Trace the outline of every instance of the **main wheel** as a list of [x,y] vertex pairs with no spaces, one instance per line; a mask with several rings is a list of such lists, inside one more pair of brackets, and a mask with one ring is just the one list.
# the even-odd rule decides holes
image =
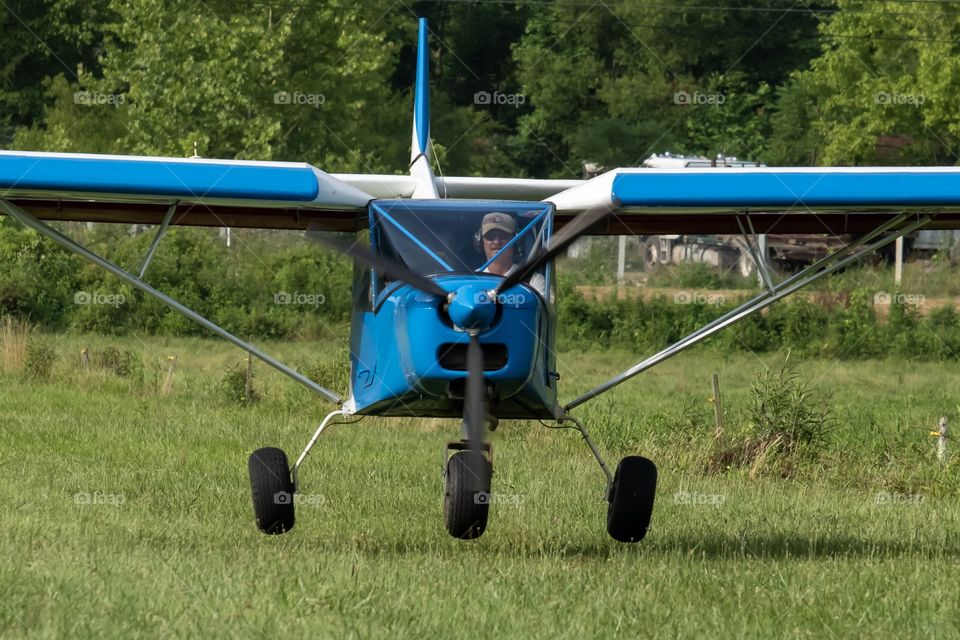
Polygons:
[[644,538],[651,519],[655,496],[657,473],[655,464],[648,459],[640,456],[627,456],[621,460],[616,471],[609,499],[607,522],[607,530],[611,537],[622,542],[638,542]]
[[489,509],[492,466],[487,457],[481,457],[480,469],[475,469],[470,451],[460,451],[451,456],[447,463],[445,476],[444,517],[446,527],[451,536],[461,539],[475,539],[482,535],[486,527]]
[[262,448],[253,452],[249,459],[248,468],[251,484],[254,513],[258,528],[265,534],[281,534],[293,528],[295,520],[294,505],[294,489],[286,455],[280,448]]

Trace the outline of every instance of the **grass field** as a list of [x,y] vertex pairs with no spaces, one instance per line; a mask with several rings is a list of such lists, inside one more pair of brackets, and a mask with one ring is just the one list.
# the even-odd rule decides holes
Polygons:
[[[780,367],[784,354],[726,356],[704,347],[683,354],[578,411],[611,464],[625,454],[643,453],[660,466],[658,500],[650,533],[639,545],[623,545],[606,537],[602,473],[575,432],[547,430],[535,423],[504,422],[495,434],[494,504],[487,533],[476,542],[453,541],[442,528],[442,445],[458,433],[452,421],[377,420],[336,427],[321,439],[304,470],[297,528],[285,536],[265,537],[254,528],[245,464],[251,450],[273,444],[296,456],[329,406],[259,365],[255,384],[263,400],[244,407],[222,385],[225,368],[245,362],[240,352],[215,340],[119,339],[69,335],[47,337],[58,357],[47,380],[30,380],[12,366],[0,372],[0,504],[4,510],[0,579],[0,637],[471,637],[960,637],[960,505],[956,463],[938,465],[930,432],[942,414],[957,425],[960,363],[806,361],[796,364],[801,378],[833,396],[829,442],[796,458],[787,478],[774,466],[704,472],[714,452],[710,373],[719,371],[731,440],[750,430],[751,385],[764,367]],[[634,362],[635,355],[606,352],[559,354],[564,399]],[[101,350],[110,345],[135,350],[147,365],[141,381],[78,367],[80,349]],[[289,343],[266,346],[284,359],[323,364],[336,354],[335,344]],[[166,355],[179,357],[172,395],[161,397],[157,389]]]

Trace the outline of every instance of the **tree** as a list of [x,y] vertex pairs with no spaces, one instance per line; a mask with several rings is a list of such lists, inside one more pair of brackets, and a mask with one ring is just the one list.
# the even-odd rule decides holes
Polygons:
[[823,146],[818,161],[826,165],[890,164],[939,164],[956,162],[957,143],[960,136],[960,116],[955,107],[955,98],[960,88],[960,61],[957,56],[957,39],[960,34],[960,7],[951,3],[923,3],[908,7],[898,2],[869,2],[842,0],[838,3],[839,11],[821,27],[825,39],[821,55],[812,62],[809,69],[795,76],[795,87],[802,87],[816,104],[815,131]]
[[[286,4],[276,9],[267,4],[237,5],[220,0],[197,3],[190,0],[116,0],[111,3],[116,18],[106,25],[107,39],[101,57],[102,77],[81,68],[76,80],[77,90],[102,99],[89,108],[122,133],[110,143],[90,138],[87,128],[36,126],[18,140],[49,148],[112,150],[135,154],[189,156],[196,150],[205,157],[304,160],[331,171],[377,171],[400,166],[406,140],[394,134],[400,129],[398,102],[387,81],[393,69],[396,45],[384,36],[394,16],[383,16],[374,4],[336,2],[318,6]],[[77,106],[67,97],[58,83],[50,84],[55,104],[46,114],[45,123],[63,122],[77,115]]]
[[97,53],[103,39],[103,24],[108,18],[110,11],[103,3],[78,0],[33,0],[6,2],[0,14],[0,30],[4,35],[0,42],[0,146],[8,147],[17,128],[30,126],[42,116],[44,106],[49,102],[45,79],[64,73],[74,76],[79,65],[97,72]]
[[810,3],[810,11],[785,11],[781,2],[766,0],[745,6],[732,2],[713,7],[698,0],[669,0],[652,4],[629,2],[606,2],[588,8],[561,3],[540,7],[531,19],[523,40],[515,49],[524,86],[535,111],[521,120],[520,134],[531,157],[539,155],[542,172],[568,176],[578,171],[583,160],[597,161],[609,167],[635,165],[654,152],[668,150],[704,154],[725,153],[762,159],[769,134],[768,114],[776,96],[770,88],[784,81],[794,67],[816,54],[816,16],[823,3]]

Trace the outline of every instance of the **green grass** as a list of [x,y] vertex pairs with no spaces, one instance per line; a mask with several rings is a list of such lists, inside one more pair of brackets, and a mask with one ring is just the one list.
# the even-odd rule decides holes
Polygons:
[[957,268],[942,256],[938,256],[935,260],[914,260],[904,263],[901,286],[895,287],[893,266],[865,263],[833,275],[817,284],[815,288],[822,290],[839,291],[861,288],[890,292],[897,290],[905,293],[930,297],[951,297],[960,295],[960,281]]
[[[578,411],[611,464],[624,454],[643,453],[659,463],[660,483],[651,531],[639,545],[622,545],[606,537],[602,474],[577,434],[506,421],[495,433],[494,494],[511,497],[507,504],[494,505],[486,534],[474,543],[450,539],[443,530],[440,469],[442,445],[458,433],[452,420],[369,420],[333,428],[321,439],[304,469],[298,525],[285,536],[266,537],[254,529],[246,468],[247,455],[259,446],[279,446],[295,457],[329,407],[259,364],[256,372],[261,403],[239,407],[219,384],[228,365],[245,361],[238,351],[217,341],[49,336],[59,356],[48,382],[26,381],[17,371],[0,372],[0,504],[4,508],[0,584],[0,637],[248,637],[305,635],[317,637],[957,637],[960,512],[957,464],[937,465],[929,432],[941,414],[957,424],[958,363],[808,361],[797,364],[801,377],[832,393],[836,421],[827,446],[802,458],[790,479],[741,469],[710,475],[702,471],[711,449],[710,373],[719,371],[730,438],[748,431],[750,387],[761,367],[782,364],[783,354],[728,356],[700,348],[679,356]],[[560,353],[564,399],[636,361],[633,354]],[[132,348],[143,355],[148,373],[142,384],[76,365],[79,349]],[[333,357],[337,344],[275,343],[267,349],[293,361],[322,362]],[[161,398],[148,370],[175,353],[179,368],[172,396]],[[895,504],[878,504],[877,496],[894,496]]]

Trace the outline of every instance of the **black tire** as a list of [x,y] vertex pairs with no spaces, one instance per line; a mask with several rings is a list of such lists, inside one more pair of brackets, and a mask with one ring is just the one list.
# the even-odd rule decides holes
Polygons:
[[472,470],[471,453],[467,451],[460,451],[451,456],[447,463],[445,478],[444,517],[446,527],[451,536],[461,539],[475,539],[481,536],[485,530],[488,518],[492,472],[492,465],[486,457],[482,457],[481,468],[477,471]]
[[248,468],[251,484],[254,514],[258,528],[265,534],[281,534],[292,529],[295,523],[294,502],[294,490],[286,454],[279,448],[261,448],[252,453],[249,459]]
[[644,538],[651,519],[655,496],[657,477],[657,469],[653,462],[641,456],[627,456],[621,460],[616,471],[609,501],[607,519],[607,529],[610,536],[621,542],[638,542]]

